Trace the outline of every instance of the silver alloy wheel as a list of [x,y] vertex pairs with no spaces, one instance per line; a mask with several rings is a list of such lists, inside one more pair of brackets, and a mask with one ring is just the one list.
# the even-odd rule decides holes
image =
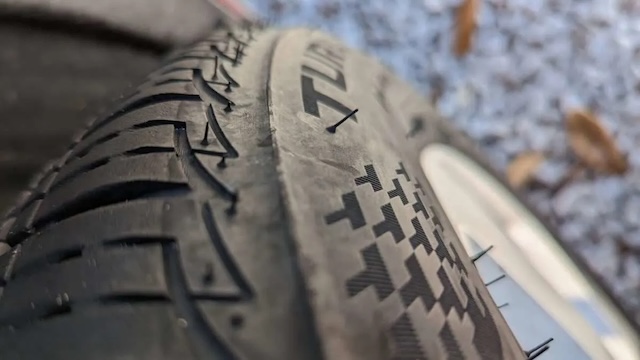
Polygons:
[[630,324],[602,292],[596,283],[587,278],[538,219],[501,183],[474,161],[455,148],[435,143],[424,149],[421,155],[422,167],[446,213],[467,251],[472,257],[488,249],[487,253],[474,262],[505,318],[524,349],[532,348],[548,338],[555,338],[545,359],[640,359],[639,339]]

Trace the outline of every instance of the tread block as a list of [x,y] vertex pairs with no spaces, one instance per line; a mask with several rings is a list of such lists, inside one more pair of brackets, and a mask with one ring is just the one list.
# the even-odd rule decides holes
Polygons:
[[41,226],[52,219],[58,220],[95,207],[125,201],[152,194],[159,191],[179,190],[183,185],[186,189],[186,178],[175,154],[161,153],[155,153],[117,159],[97,168],[87,171],[81,177],[65,183],[48,194],[43,201],[36,219],[37,226]]
[[154,78],[159,75],[168,74],[173,72],[177,70],[192,69],[198,69],[196,68],[211,70],[209,71],[214,72],[217,67],[217,62],[214,55],[209,58],[196,59],[192,58],[185,58],[171,63],[171,64],[160,67],[160,68],[152,73],[149,77]]
[[63,180],[67,180],[70,175],[76,174],[84,169],[102,161],[106,161],[129,151],[135,150],[139,153],[143,151],[153,152],[162,148],[166,150],[173,151],[174,139],[174,127],[169,124],[149,128],[125,130],[117,136],[88,149],[88,153],[80,158],[72,159],[60,170],[57,178],[53,185],[56,186]]
[[[31,272],[36,264],[50,263],[77,249],[86,249],[116,242],[130,245],[169,238],[175,239],[182,271],[189,291],[203,298],[227,301],[245,299],[251,297],[252,291],[229,253],[209,207],[202,209],[193,201],[175,198],[154,200],[134,201],[94,209],[69,218],[52,225],[44,232],[35,234],[22,242],[22,249],[15,262],[13,273],[20,278],[21,272]],[[4,255],[0,260],[1,265],[9,262]],[[213,274],[213,278],[209,280],[207,274]]]
[[142,89],[123,101],[120,107],[101,121],[96,123],[87,133],[87,136],[99,129],[110,124],[121,116],[133,111],[155,104],[171,101],[194,101],[199,102],[202,100],[192,82],[182,82],[180,83],[173,83],[151,87],[147,89]]
[[[153,200],[133,201],[99,208],[82,213],[51,225],[46,231],[38,233],[26,239],[22,244],[22,250],[16,261],[14,270],[17,274],[34,262],[41,261],[46,258],[56,258],[58,253],[63,253],[71,249],[100,246],[105,242],[131,238],[158,238],[164,236],[171,236],[181,230],[175,228],[175,222],[162,222],[166,206],[172,207],[178,200],[173,202],[162,199]],[[185,219],[185,226],[190,226],[189,219]]]
[[[199,95],[192,82],[185,82],[181,83],[172,83],[148,87],[149,88],[141,88],[134,94],[123,102],[120,108],[120,110],[115,113],[116,115],[146,106],[150,104],[174,100],[189,101],[187,100],[197,101],[201,100]],[[105,121],[110,121],[108,117]]]
[[81,357],[86,360],[111,359],[160,360],[185,359],[194,358],[190,348],[185,329],[181,327],[171,303],[140,304],[134,307],[128,304],[92,307],[34,323],[22,329],[3,328],[0,332],[0,347],[3,351],[2,360],[36,359],[65,360]]
[[76,156],[80,153],[84,152],[89,148],[93,146],[102,139],[106,137],[137,126],[141,126],[152,121],[164,120],[168,122],[183,122],[184,120],[179,118],[178,114],[182,103],[179,101],[169,101],[161,104],[154,104],[114,117],[112,121],[108,124],[103,125],[98,128],[94,128],[89,132],[85,136],[84,140],[76,146],[70,156]]
[[[166,82],[177,81],[185,81],[189,82],[193,81],[193,69],[183,68],[174,67],[175,70],[167,72],[161,74],[153,75],[148,77],[147,81],[137,88],[140,90],[143,89],[147,89],[154,86],[157,86]],[[200,67],[196,65],[196,69],[199,69]]]
[[18,276],[7,283],[0,305],[0,322],[8,325],[50,316],[65,307],[73,307],[73,303],[81,303],[107,297],[127,295],[131,301],[138,297],[144,298],[153,297],[168,297],[168,292],[163,271],[161,244],[153,245],[137,246],[125,246],[110,248],[102,248],[85,256],[74,257],[50,267],[45,271],[39,271],[31,275]]

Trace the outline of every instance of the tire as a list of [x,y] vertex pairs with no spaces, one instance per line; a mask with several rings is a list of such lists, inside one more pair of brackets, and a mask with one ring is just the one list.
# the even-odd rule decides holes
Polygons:
[[[73,28],[74,34],[66,33],[62,29],[40,26],[31,22],[18,24],[5,21],[0,10],[0,43],[11,49],[10,56],[0,56],[0,64],[3,74],[0,78],[0,111],[2,115],[2,129],[0,133],[0,203],[0,216],[12,205],[15,196],[36,173],[51,159],[52,155],[62,153],[69,143],[69,139],[83,123],[87,115],[96,115],[95,110],[109,103],[105,100],[135,85],[159,64],[160,56],[146,51],[128,42],[119,43]],[[75,36],[79,32],[85,36]],[[42,87],[35,84],[47,84]]]
[[[8,213],[0,226],[2,286],[0,301],[0,352],[2,359],[440,359],[515,359],[526,358],[442,211],[419,164],[419,150],[425,137],[419,136],[440,121],[419,95],[371,58],[351,50],[326,35],[309,30],[238,29],[232,32],[217,32],[187,49],[173,53],[130,97],[123,99],[114,111],[80,132],[63,158],[50,164]],[[357,112],[336,127],[330,127],[357,108]],[[446,137],[458,136],[435,131],[428,136]]]

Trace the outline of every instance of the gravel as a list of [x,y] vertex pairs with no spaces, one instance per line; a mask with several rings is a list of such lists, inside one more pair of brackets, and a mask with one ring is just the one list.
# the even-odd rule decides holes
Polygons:
[[[376,56],[428,96],[436,92],[443,92],[436,104],[438,110],[481,144],[496,168],[504,170],[511,159],[524,150],[539,150],[547,154],[548,162],[538,171],[538,181],[544,186],[528,191],[529,199],[543,214],[559,226],[561,235],[614,289],[619,299],[640,317],[640,151],[632,152],[640,141],[640,40],[640,0],[481,0],[474,50],[459,60],[451,51],[455,10],[461,0],[408,0],[395,2],[392,7],[388,1],[275,0],[269,1],[252,0],[256,10],[275,23],[283,26],[304,25],[323,29],[341,38],[349,44]],[[567,145],[563,120],[566,111],[575,107],[589,107],[597,113],[605,127],[610,130],[623,152],[628,153],[631,169],[627,174],[615,177],[584,173],[558,190],[557,186],[574,162]]]

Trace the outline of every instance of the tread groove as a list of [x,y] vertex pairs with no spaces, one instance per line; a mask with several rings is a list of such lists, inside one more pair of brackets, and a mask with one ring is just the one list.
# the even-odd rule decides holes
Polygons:
[[242,274],[223,242],[214,219],[212,209],[208,203],[203,205],[202,214],[203,221],[213,245],[219,255],[222,262],[232,278],[243,294],[244,298],[251,299],[253,296],[253,292],[250,286]]
[[51,186],[50,190],[53,190],[57,188],[67,182],[86,172],[96,169],[109,163],[111,159],[109,158],[103,158],[91,163],[85,165],[76,169],[76,170],[69,173],[65,176],[59,179]]
[[107,247],[130,246],[144,246],[162,244],[168,244],[176,241],[175,239],[170,237],[163,237],[141,236],[131,236],[127,237],[108,240],[103,243],[103,246]]
[[[87,155],[92,149],[92,148],[96,146],[107,142],[119,136],[119,132],[115,132],[117,133],[108,134],[97,140],[89,147],[87,147],[76,153],[75,158],[81,158]],[[65,163],[65,164],[69,162],[72,159],[68,159]]]
[[205,53],[192,52],[188,53],[185,53],[171,57],[164,61],[160,66],[165,67],[179,61],[190,60],[211,60],[212,58],[211,53]]
[[[220,57],[233,63],[235,63],[237,60],[233,57],[228,56],[225,52],[228,49],[223,50],[219,49],[217,45],[218,44],[214,44],[210,46],[211,51],[215,52]],[[227,46],[228,48],[228,44],[227,42]]]
[[237,158],[239,154],[230,142],[222,130],[216,117],[212,105],[209,105],[206,112],[206,116],[207,120],[213,131],[216,137],[220,143],[227,152],[226,157],[233,158]]
[[33,228],[37,229],[41,229],[51,223],[59,222],[84,212],[102,207],[124,202],[154,197],[184,195],[190,191],[188,185],[180,183],[153,181],[133,181],[113,184],[97,188],[79,197],[68,202],[60,208],[47,216],[40,219],[34,224]]
[[147,304],[153,302],[168,303],[172,300],[164,294],[140,293],[113,293],[115,294],[104,295],[100,296],[97,300],[100,304],[105,305],[109,305],[122,303],[127,304]]
[[37,319],[41,321],[49,320],[55,317],[66,315],[70,314],[72,311],[71,304],[67,303],[61,304],[54,304],[42,315]]
[[[123,128],[107,134],[100,138],[99,138],[92,142],[84,142],[77,145],[76,149],[80,149],[76,155],[76,158],[81,158],[85,156],[92,151],[93,148],[108,141],[116,138],[126,131],[133,129],[141,129],[158,126],[167,125],[179,126],[185,123],[183,122],[172,120],[154,119],[156,120],[150,120],[140,123],[131,126],[127,128]],[[75,159],[71,158],[64,165],[71,162]]]
[[195,69],[193,72],[193,83],[199,94],[201,99],[210,102],[216,101],[221,103],[222,105],[231,106],[235,106],[235,103],[226,97],[210,87],[209,87],[207,82],[204,78],[200,69]]
[[240,87],[239,83],[230,76],[228,72],[224,66],[224,64],[221,64],[220,67],[220,71],[224,78],[228,80],[231,84],[232,85],[236,87]]
[[164,125],[173,125],[177,127],[185,127],[186,123],[181,121],[167,120],[159,119],[155,119],[157,120],[150,120],[142,123],[136,124],[131,128],[140,129],[152,127]]
[[176,244],[164,244],[162,250],[164,263],[165,275],[171,298],[180,317],[186,320],[189,325],[186,329],[187,332],[193,340],[194,344],[197,348],[201,358],[216,359],[234,359],[236,358],[216,335],[196,306],[193,299],[189,295],[186,285],[186,279],[183,273]]
[[212,173],[207,170],[199,161],[192,150],[186,132],[186,128],[182,128],[176,127],[175,132],[175,146],[178,157],[191,186],[197,191],[201,191],[205,188],[212,188],[228,200],[235,201],[238,197],[237,192],[227,185],[215,178]]
[[162,76],[164,76],[170,74],[174,72],[187,71],[193,71],[195,67],[180,67],[173,66],[169,67],[163,67],[156,71],[157,75]]
[[84,139],[99,129],[105,126],[126,113],[148,106],[164,102],[173,101],[201,101],[200,95],[192,94],[166,93],[161,94],[153,94],[134,101],[121,108],[94,125],[83,135],[82,139]]
[[63,177],[56,180],[54,184],[50,187],[49,191],[53,190],[83,174],[89,171],[94,170],[111,162],[112,160],[123,157],[131,157],[141,155],[156,153],[170,153],[175,151],[174,148],[158,146],[143,146],[141,147],[129,150],[117,155],[103,158],[78,168],[68,173]]

